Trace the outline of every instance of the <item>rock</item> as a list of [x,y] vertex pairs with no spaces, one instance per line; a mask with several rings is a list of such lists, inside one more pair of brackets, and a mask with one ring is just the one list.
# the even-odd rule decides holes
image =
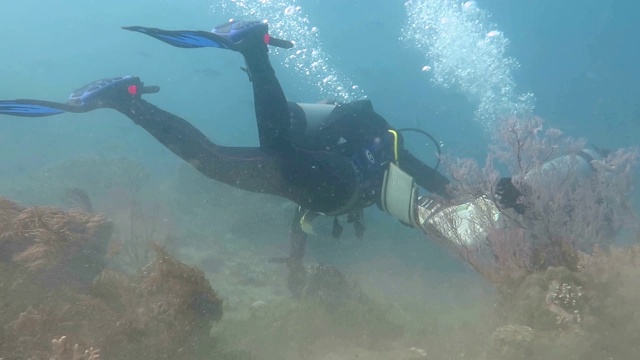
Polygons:
[[530,327],[519,325],[506,325],[498,328],[494,331],[491,337],[491,343],[486,359],[501,359],[510,360],[527,359],[532,351],[531,346],[535,336],[534,332]]

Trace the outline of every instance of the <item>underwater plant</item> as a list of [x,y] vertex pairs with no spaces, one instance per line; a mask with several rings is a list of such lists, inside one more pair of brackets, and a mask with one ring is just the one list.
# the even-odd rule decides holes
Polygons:
[[[544,129],[542,119],[533,117],[528,119],[506,119],[497,132],[495,145],[491,147],[483,168],[473,159],[447,159],[455,190],[462,199],[484,199],[495,206],[481,207],[476,217],[478,242],[470,245],[462,238],[456,240],[454,250],[477,271],[490,281],[498,284],[555,266],[563,266],[573,271],[577,270],[579,252],[590,252],[595,245],[608,247],[622,227],[632,224],[633,214],[629,200],[632,189],[632,173],[638,158],[638,149],[622,149],[615,151],[593,150],[602,158],[586,159],[583,151],[587,146],[585,141],[568,138],[556,129]],[[499,168],[507,168],[511,176],[508,180],[518,197],[513,205],[505,208],[503,200],[505,178],[500,177]],[[452,224],[459,220],[453,212],[449,220]]]
[[211,354],[224,353],[210,335],[211,325],[222,318],[222,301],[199,269],[188,266],[171,257],[161,246],[152,246],[155,256],[144,270],[134,275],[107,268],[107,247],[110,240],[112,225],[104,216],[76,210],[67,211],[50,207],[25,207],[0,197],[0,249],[3,255],[0,261],[0,308],[0,359],[21,359],[96,360],[100,358],[139,359],[156,359],[161,357],[190,358]]

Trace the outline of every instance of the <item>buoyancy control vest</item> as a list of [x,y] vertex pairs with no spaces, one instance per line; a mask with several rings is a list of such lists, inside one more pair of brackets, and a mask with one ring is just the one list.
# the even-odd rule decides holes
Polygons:
[[[380,204],[384,175],[390,163],[397,160],[398,136],[382,117],[373,111],[371,104],[367,99],[342,105],[330,104],[309,104],[289,103],[292,123],[292,138],[295,145],[306,149],[315,150],[330,151],[349,158],[358,177],[356,189],[351,199],[343,206],[330,213],[319,214],[310,212],[303,217],[303,222],[311,220],[318,215],[337,216],[347,214],[349,222],[353,222],[356,229],[356,236],[361,237],[364,230],[362,215],[363,209],[375,203]],[[333,236],[339,236],[341,228],[335,218]]]

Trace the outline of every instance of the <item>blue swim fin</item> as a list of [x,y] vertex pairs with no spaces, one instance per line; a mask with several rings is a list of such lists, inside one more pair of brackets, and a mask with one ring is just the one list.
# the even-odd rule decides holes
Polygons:
[[[123,27],[123,29],[131,31],[138,32],[148,35],[173,46],[183,48],[194,48],[211,47],[232,50],[236,50],[237,43],[234,40],[234,36],[228,36],[217,34],[213,32],[194,30],[167,30],[138,26]],[[264,41],[269,45],[284,48],[291,48],[295,45],[290,41],[274,38],[267,35]],[[230,34],[235,36],[235,33]]]
[[138,26],[131,26],[129,27],[123,27],[123,29],[142,33],[148,35],[173,46],[183,48],[195,48],[210,47],[226,49],[233,49],[233,42],[221,36],[205,31],[177,30],[176,31]]
[[0,115],[7,115],[25,117],[40,117],[56,115],[66,112],[77,113],[82,113],[101,108],[108,107],[123,96],[137,96],[156,93],[161,89],[157,86],[146,86],[141,82],[139,78],[130,76],[122,76],[118,77],[98,80],[82,87],[71,94],[67,103],[62,103],[39,100],[28,99],[8,100],[0,100]]
[[0,101],[0,115],[7,115],[25,117],[42,117],[60,114],[68,111],[73,112],[82,112],[75,108],[67,104],[58,103],[38,100],[19,99],[17,100],[6,100]]

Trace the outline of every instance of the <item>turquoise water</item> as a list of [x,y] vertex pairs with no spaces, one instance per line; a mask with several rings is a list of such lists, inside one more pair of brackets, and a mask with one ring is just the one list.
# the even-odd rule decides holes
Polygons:
[[[4,98],[27,97],[63,100],[70,91],[97,78],[127,74],[137,75],[147,82],[160,85],[163,91],[149,99],[184,116],[218,142],[229,144],[255,144],[255,127],[252,120],[249,87],[242,73],[237,70],[242,63],[238,56],[213,50],[181,50],[120,30],[120,26],[134,24],[172,28],[207,29],[232,17],[257,16],[243,13],[232,1],[147,2],[108,2],[65,1],[55,5],[43,1],[3,2],[2,14],[11,14],[2,22],[3,54],[0,75],[3,80],[0,96]],[[610,1],[541,1],[526,5],[500,1],[482,1],[476,6],[491,16],[483,15],[479,21],[496,26],[479,28],[485,30],[497,29],[508,43],[504,52],[494,57],[465,54],[457,68],[476,71],[485,62],[499,63],[509,56],[521,65],[510,73],[515,85],[514,94],[535,94],[535,113],[574,136],[584,136],[605,147],[637,144],[638,111],[636,98],[639,75],[633,59],[638,51],[633,20],[636,5]],[[330,58],[322,58],[340,81],[360,87],[353,97],[365,95],[372,99],[377,110],[397,126],[418,125],[434,133],[452,151],[466,152],[487,141],[477,134],[478,126],[473,113],[478,107],[476,94],[455,84],[447,89],[433,81],[435,71],[421,72],[424,65],[435,65],[413,41],[403,39],[411,10],[398,1],[299,1],[290,3],[301,8],[301,15],[283,16],[286,1],[267,1],[258,15],[284,18],[275,20],[286,34],[303,25],[318,28],[317,39],[307,43]],[[22,120],[4,120],[1,125],[7,144],[27,136],[48,151],[33,151],[54,159],[77,151],[110,153],[135,149],[143,161],[164,162],[170,156],[138,129],[116,115],[97,112],[87,115],[40,120],[35,127]],[[276,68],[291,100],[310,101],[338,94],[334,89],[320,89],[317,82],[288,67],[280,66],[290,54],[275,54]],[[465,28],[452,28],[447,36],[459,40],[486,35],[466,32]],[[453,1],[426,1],[437,17],[445,3],[459,4]],[[453,47],[468,44],[460,40],[443,50],[445,55],[466,50]],[[75,144],[60,145],[60,136],[74,139]],[[43,161],[34,156],[27,163]],[[309,23],[299,24],[304,16]]]
[[[584,137],[598,146],[612,149],[640,145],[640,68],[636,65],[640,50],[638,16],[640,5],[627,1],[518,1],[492,0],[464,2],[441,0],[287,0],[79,1],[20,0],[0,3],[2,45],[0,49],[0,99],[29,98],[63,101],[75,89],[96,79],[128,74],[141,77],[146,84],[160,86],[162,91],[145,99],[189,120],[213,141],[224,145],[253,146],[258,145],[250,87],[239,54],[215,49],[178,49],[136,33],[120,30],[121,26],[138,25],[171,29],[209,29],[231,18],[269,19],[273,34],[296,41],[295,49],[274,51],[272,61],[289,99],[300,102],[314,102],[324,98],[345,101],[366,97],[372,100],[375,109],[395,127],[418,127],[433,134],[443,145],[446,152],[483,161],[493,125],[503,116],[536,114],[572,137]],[[184,261],[196,263],[202,259],[192,254],[216,237],[215,246],[236,246],[227,252],[249,253],[247,263],[286,252],[290,205],[234,192],[223,186],[213,185],[185,169],[183,163],[139,127],[114,111],[100,110],[85,114],[35,119],[0,117],[0,194],[28,204],[61,205],[56,186],[95,186],[88,176],[46,178],[47,169],[79,158],[124,159],[143,165],[151,176],[140,193],[162,193],[176,203],[168,203],[181,234],[193,235],[185,244]],[[463,296],[487,295],[485,284],[448,252],[375,210],[367,211],[369,238],[358,242],[347,227],[344,241],[325,240],[309,244],[309,260],[333,264],[360,277],[364,284],[374,283],[382,298],[426,298],[450,311],[447,302],[475,303]],[[433,145],[418,136],[409,135],[408,147],[427,163],[435,162]],[[282,273],[275,271],[266,295],[246,295],[256,301],[282,291]],[[429,293],[430,287],[450,281],[455,285],[441,290],[442,297]],[[225,283],[221,291],[246,293]],[[221,283],[228,281],[221,274],[208,274]],[[223,245],[239,236],[246,237],[243,242]],[[252,211],[262,203],[271,206],[263,211]],[[191,189],[185,178],[198,182]],[[470,293],[459,295],[468,286]]]

